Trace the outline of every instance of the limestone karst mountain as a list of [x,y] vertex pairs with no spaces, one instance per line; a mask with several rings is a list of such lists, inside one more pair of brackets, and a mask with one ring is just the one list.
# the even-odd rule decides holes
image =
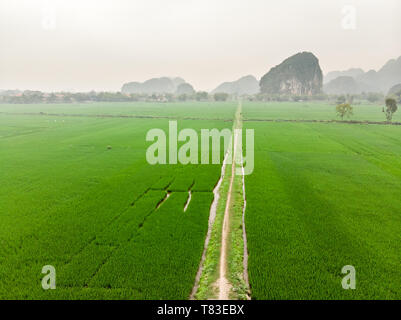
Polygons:
[[184,82],[184,83],[179,84],[177,88],[175,93],[176,95],[180,95],[185,94],[190,95],[194,93],[195,93],[195,91],[192,85],[188,83]]
[[[363,72],[363,70],[354,68],[346,71],[336,71],[330,72],[324,77],[325,87],[325,93],[333,93],[332,89],[336,86],[336,93],[350,93],[348,88],[340,83],[345,79],[336,80],[340,77],[344,77],[345,76],[353,78],[358,89],[355,93],[366,92],[380,92],[385,94],[395,85],[401,83],[401,56],[397,59],[391,59],[381,68],[377,71],[373,70],[369,70],[368,72]],[[330,88],[328,92],[326,88]]]
[[336,78],[325,84],[324,83],[323,91],[328,94],[358,94],[361,92],[361,88],[358,85],[358,84],[354,78],[350,76],[340,76]]
[[133,82],[125,83],[122,87],[121,92],[127,94],[151,94],[155,93],[159,94],[164,93],[169,93],[174,94],[180,85],[186,83],[184,79],[177,77],[173,78],[165,77],[161,77],[159,78],[153,78],[148,80],[144,82]]
[[302,52],[289,57],[280,64],[270,69],[268,73],[264,75],[260,81],[261,93],[272,94],[301,95],[306,95],[311,96],[320,93],[322,89],[323,77],[319,62],[315,55],[309,52]]
[[333,80],[339,77],[351,77],[355,79],[357,77],[363,74],[365,74],[364,73],[363,69],[359,68],[353,68],[343,71],[332,71],[328,73],[324,76],[323,81],[324,84],[328,83]]
[[214,89],[211,93],[226,93],[232,95],[242,95],[246,94],[250,95],[257,94],[260,90],[258,81],[253,75],[249,75],[241,78],[235,81],[229,82],[225,82],[220,85]]

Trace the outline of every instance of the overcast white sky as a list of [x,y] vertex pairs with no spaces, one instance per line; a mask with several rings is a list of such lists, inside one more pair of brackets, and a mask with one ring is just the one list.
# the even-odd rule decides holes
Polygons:
[[[342,70],[352,67],[360,67],[366,70],[380,68],[387,60],[401,56],[401,1],[395,0],[175,0],[0,0],[0,89],[35,89],[47,91],[60,90],[86,91],[91,90],[119,90],[125,81],[143,81],[152,77],[167,76],[182,76],[198,90],[211,90],[221,82],[234,80],[245,75],[252,74],[259,78],[273,66],[278,64],[287,57],[301,51],[311,51],[318,57],[324,73],[334,70]],[[344,15],[342,11],[345,5],[353,5],[356,9],[356,30],[343,29]]]

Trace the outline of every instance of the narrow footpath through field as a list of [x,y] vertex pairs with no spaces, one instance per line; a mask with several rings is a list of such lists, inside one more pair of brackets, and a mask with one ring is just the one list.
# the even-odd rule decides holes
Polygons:
[[246,242],[245,219],[245,186],[242,151],[242,103],[239,102],[233,121],[231,138],[224,159],[221,170],[221,176],[214,190],[214,199],[210,209],[209,226],[205,242],[204,249],[190,299],[213,299],[226,300],[249,299],[250,295],[247,270],[247,261],[248,255]]
[[233,186],[235,174],[235,158],[237,146],[237,133],[238,132],[234,131],[233,154],[232,158],[231,173],[229,188],[226,203],[224,214],[221,243],[220,262],[218,285],[219,294],[218,299],[221,300],[228,300],[231,287],[231,285],[227,277],[227,267],[228,263],[227,258],[227,254],[228,238],[230,230],[229,220],[230,218],[230,213],[231,197]]
[[[242,241],[244,246],[243,255],[243,279],[245,282],[247,287],[249,287],[247,278],[247,258],[246,235],[244,222],[245,206],[245,187],[243,175],[239,181],[237,176],[236,178],[236,168],[240,165],[242,174],[244,173],[243,169],[242,144],[238,140],[243,138],[238,136],[242,134],[240,129],[242,128],[241,119],[242,104],[240,101],[235,115],[233,128],[232,151],[231,176],[225,206],[223,223],[221,235],[221,246],[219,264],[219,277],[216,283],[218,288],[218,300],[228,300],[232,298],[230,294],[233,287],[233,283],[231,283],[229,273],[233,273],[233,271],[228,270],[230,255],[229,249],[232,245],[233,237],[239,236],[233,233],[230,217],[234,219],[236,208],[234,204],[237,200],[235,198],[239,191],[236,182],[240,181],[242,194],[243,194],[243,201],[241,213],[242,229],[243,229],[241,243]],[[246,298],[250,298],[248,294]]]

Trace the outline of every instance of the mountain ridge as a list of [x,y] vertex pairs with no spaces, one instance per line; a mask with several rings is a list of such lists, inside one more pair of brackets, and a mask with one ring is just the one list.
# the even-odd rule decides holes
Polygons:
[[[331,82],[341,76],[349,76],[354,79],[358,87],[358,92],[354,93],[367,92],[374,92],[387,93],[391,87],[401,82],[401,56],[397,58],[388,60],[378,71],[372,69],[365,72],[359,68],[353,68],[343,71],[335,71],[329,72],[325,77],[324,81],[326,89],[329,83],[329,87],[334,88],[336,83],[343,87],[344,83],[340,85],[339,79],[335,84]],[[339,87],[334,90],[338,91]]]
[[167,93],[174,94],[177,90],[182,84],[187,83],[183,78],[177,77],[169,78],[171,77],[160,77],[158,78],[152,78],[147,80],[143,82],[132,82],[124,83],[121,89],[121,92],[127,94],[163,94]]
[[224,82],[211,91],[212,94],[217,93],[223,93],[241,95],[248,94],[250,95],[258,93],[260,89],[258,80],[252,75],[248,75],[240,78],[234,81],[228,82]]

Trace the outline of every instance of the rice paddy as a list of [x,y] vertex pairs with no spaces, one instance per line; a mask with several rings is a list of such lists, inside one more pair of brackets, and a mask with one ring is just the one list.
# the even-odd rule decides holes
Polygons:
[[[149,143],[144,139],[148,130],[158,127],[168,132],[168,120],[177,119],[179,128],[190,128],[195,130],[232,128],[237,102],[190,102],[186,103],[101,103],[70,105],[0,105],[0,294],[0,299],[189,299],[203,251],[214,188],[220,177],[222,164],[198,165],[149,165],[144,157]],[[277,122],[264,120],[336,120],[334,106],[323,102],[273,103],[243,102],[244,129],[255,129],[255,168],[253,173],[245,178],[247,207],[245,217],[249,256],[248,271],[252,299],[396,299],[401,297],[401,243],[399,239],[401,224],[401,126],[336,123]],[[355,105],[354,121],[385,121],[379,105]],[[57,272],[57,290],[43,290],[41,286],[43,265],[53,265]],[[340,284],[344,276],[340,271],[344,265],[353,265],[356,271],[356,290],[344,290]],[[399,121],[400,114],[396,114],[393,121]],[[205,288],[200,296],[207,297]]]

